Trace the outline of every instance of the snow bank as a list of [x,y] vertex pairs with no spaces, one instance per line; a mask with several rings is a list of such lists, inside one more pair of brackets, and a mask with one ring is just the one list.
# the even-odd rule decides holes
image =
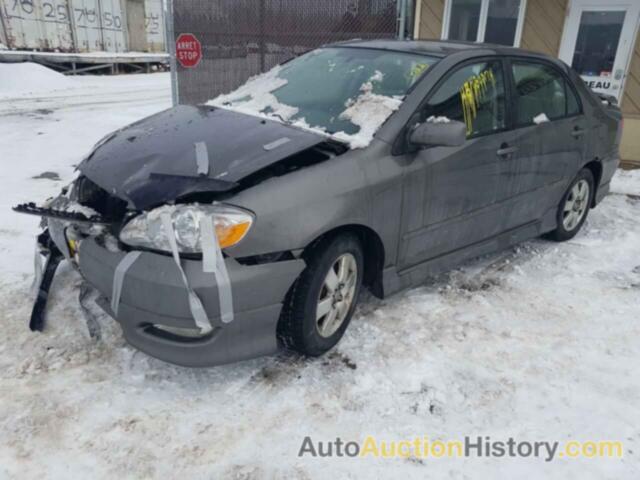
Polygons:
[[612,193],[615,193],[629,195],[636,195],[640,196],[640,169],[627,171],[619,169],[612,179],[611,188]]
[[38,64],[28,62],[26,63],[16,63],[0,64],[0,97],[15,97],[29,95],[38,95],[69,88],[75,86],[75,79],[69,78],[55,71]]

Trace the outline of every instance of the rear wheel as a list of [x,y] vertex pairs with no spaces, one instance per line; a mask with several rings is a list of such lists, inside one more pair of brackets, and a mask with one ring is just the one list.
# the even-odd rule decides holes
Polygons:
[[278,326],[278,336],[281,343],[287,348],[308,356],[319,356],[334,347],[343,335],[353,315],[361,287],[364,261],[361,244],[356,236],[348,234],[321,241],[306,255],[307,267],[296,281],[287,295]]
[[588,169],[582,169],[567,190],[559,206],[557,214],[557,228],[547,236],[554,241],[565,241],[574,237],[579,231],[586,220],[593,199],[594,189],[594,180],[592,172]]

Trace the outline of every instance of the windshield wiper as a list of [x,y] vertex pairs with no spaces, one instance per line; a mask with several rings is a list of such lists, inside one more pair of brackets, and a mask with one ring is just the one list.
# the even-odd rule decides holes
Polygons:
[[291,122],[287,120],[279,114],[274,112],[273,112],[266,114],[269,115],[274,116],[281,120],[282,122],[286,124],[290,124]]

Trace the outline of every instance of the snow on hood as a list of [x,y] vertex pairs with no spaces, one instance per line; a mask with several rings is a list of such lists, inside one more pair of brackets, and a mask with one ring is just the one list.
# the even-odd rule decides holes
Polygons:
[[338,116],[344,120],[348,120],[360,128],[356,134],[349,134],[343,131],[329,134],[323,127],[309,125],[304,118],[292,118],[299,113],[299,109],[279,102],[273,92],[287,84],[287,80],[279,77],[282,66],[277,66],[266,73],[252,77],[244,84],[231,93],[221,95],[211,100],[206,104],[255,116],[263,117],[285,123],[329,137],[348,144],[352,149],[365,148],[371,143],[375,134],[382,125],[401,105],[404,97],[391,97],[373,93],[375,83],[381,82],[385,75],[377,70],[360,88],[360,93],[358,97],[349,99],[345,104],[345,110]]

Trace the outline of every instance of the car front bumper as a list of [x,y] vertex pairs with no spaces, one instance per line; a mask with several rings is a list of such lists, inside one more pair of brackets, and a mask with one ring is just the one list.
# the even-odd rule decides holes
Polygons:
[[197,367],[218,365],[274,353],[277,349],[276,326],[286,293],[305,266],[304,260],[297,259],[247,266],[227,257],[226,264],[232,288],[234,320],[226,324],[221,322],[217,287],[214,273],[203,273],[202,261],[182,259],[182,265],[192,288],[201,300],[214,330],[205,336],[181,335],[182,330],[197,331],[189,306],[188,294],[179,271],[172,257],[145,251],[127,271],[123,283],[117,317],[110,307],[115,269],[126,253],[109,251],[89,238],[81,242],[79,250],[79,267],[82,274],[102,295],[99,305],[121,324],[125,338],[131,345],[156,358],[179,365]]

